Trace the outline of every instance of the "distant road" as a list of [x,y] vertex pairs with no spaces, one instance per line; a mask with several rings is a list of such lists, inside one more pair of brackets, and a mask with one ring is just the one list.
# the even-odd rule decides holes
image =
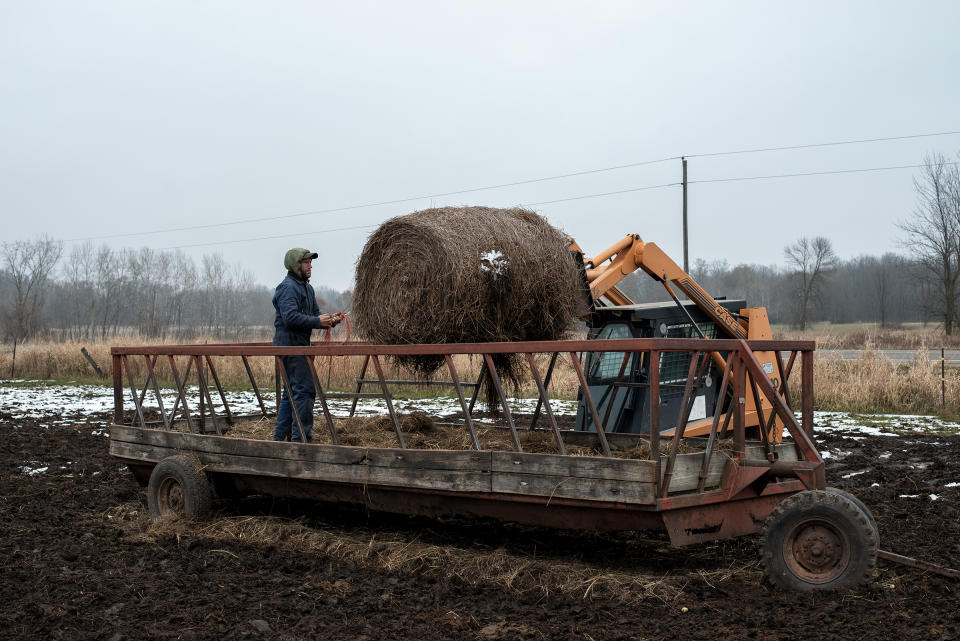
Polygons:
[[[915,360],[918,350],[890,349],[877,350],[895,363],[907,363]],[[859,350],[845,349],[841,350],[829,349],[821,349],[816,351],[816,355],[837,357],[846,360],[855,360],[862,355],[865,350]],[[948,349],[944,354],[947,366],[960,367],[960,350]],[[940,357],[940,349],[930,349],[929,353],[931,361],[939,362]]]

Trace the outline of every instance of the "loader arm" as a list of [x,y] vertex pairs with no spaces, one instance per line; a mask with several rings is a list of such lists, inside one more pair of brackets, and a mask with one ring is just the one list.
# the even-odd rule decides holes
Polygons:
[[[747,325],[743,324],[711,296],[654,243],[644,243],[638,235],[631,234],[609,248],[592,257],[583,257],[591,298],[595,301],[605,299],[613,305],[633,304],[632,300],[615,286],[626,276],[638,270],[642,270],[662,284],[672,297],[677,298],[670,284],[682,292],[702,310],[732,338],[743,339],[748,338]],[[584,253],[575,242],[571,241],[570,250]]]

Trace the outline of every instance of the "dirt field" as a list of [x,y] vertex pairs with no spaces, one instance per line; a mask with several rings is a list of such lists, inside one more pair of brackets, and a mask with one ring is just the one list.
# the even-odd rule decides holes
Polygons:
[[[422,519],[368,514],[356,509],[258,498],[222,503],[214,521],[153,524],[146,516],[145,496],[130,474],[107,456],[106,414],[69,425],[52,426],[55,417],[18,420],[0,411],[0,548],[5,566],[0,588],[0,639],[197,639],[220,638],[287,639],[771,639],[960,639],[960,582],[880,561],[873,582],[856,590],[817,594],[779,592],[763,580],[757,561],[756,537],[674,550],[658,534],[561,532],[483,521]],[[828,481],[857,494],[876,515],[884,549],[960,568],[960,436],[927,432],[865,438],[836,429],[820,435],[821,446],[829,451]]]

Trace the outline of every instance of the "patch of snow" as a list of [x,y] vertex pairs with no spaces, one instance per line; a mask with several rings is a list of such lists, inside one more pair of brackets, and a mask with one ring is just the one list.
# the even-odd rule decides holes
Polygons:
[[[40,419],[48,426],[66,426],[96,418],[108,423],[113,412],[113,388],[101,385],[63,385],[51,382],[18,379],[0,382],[0,411],[10,413],[14,419]],[[890,428],[920,433],[932,430],[960,432],[960,423],[953,423],[934,417],[910,415],[863,415],[841,412],[814,412],[815,430],[856,440],[874,437],[899,437]],[[422,411],[440,419],[460,413],[459,399],[449,396],[432,398],[393,399],[394,406],[401,411]],[[231,410],[237,414],[259,414],[259,404],[255,394],[251,391],[227,391],[225,395]],[[359,399],[355,414],[363,416],[384,414],[388,411],[383,399]],[[532,413],[536,406],[537,398],[508,398],[511,410],[522,413]],[[577,401],[550,399],[554,414],[570,416],[577,412]],[[331,413],[339,418],[349,415],[353,399],[330,399],[328,403]],[[169,412],[177,398],[176,389],[162,389],[161,396],[164,408]],[[193,384],[185,389],[190,407],[196,409],[200,389]],[[147,410],[159,410],[155,393],[151,388],[144,398],[143,407]],[[506,264],[501,253],[492,251],[482,255],[490,264]],[[824,459],[840,459],[852,453],[841,451],[823,451]],[[130,391],[124,389],[124,409],[129,412],[134,406]],[[277,402],[273,393],[265,393],[261,396],[269,409]],[[110,437],[106,427],[96,427],[90,432],[96,436]],[[215,393],[214,410],[223,415],[222,403]],[[884,452],[879,458],[889,458],[891,452]],[[31,383],[22,386],[14,383]]]
[[[113,387],[87,385],[83,386],[53,385],[46,387],[6,387],[0,384],[0,410],[10,412],[14,418],[44,419],[50,425],[69,425],[96,415],[110,415],[113,411]],[[459,400],[452,396],[420,399],[393,398],[394,407],[402,411],[422,411],[440,418],[460,412]],[[260,411],[256,395],[251,391],[229,391],[225,393],[231,411],[237,414],[254,414]],[[384,399],[360,399],[356,408],[356,415],[367,416],[388,413]],[[537,398],[511,398],[506,400],[512,411],[531,414],[536,406]],[[349,415],[353,399],[329,399],[328,406],[333,416],[344,417]],[[551,399],[551,408],[556,415],[575,415],[577,408],[577,401]],[[161,393],[164,409],[169,412],[177,398],[177,391],[162,389]],[[198,386],[188,386],[185,390],[190,408],[196,408],[199,391]],[[145,410],[160,410],[152,389],[142,402]],[[134,405],[128,389],[124,395],[125,409],[132,410]],[[275,403],[275,394],[261,394],[268,408]],[[105,428],[94,428],[91,434],[108,437],[110,432]],[[223,415],[223,405],[215,394],[214,410]]]
[[960,434],[960,423],[947,421],[935,416],[912,415],[878,414],[869,416],[842,412],[814,412],[814,422],[818,431],[841,432],[850,439],[850,433],[871,436],[884,436],[895,437],[900,435],[889,430],[894,429],[920,433],[945,431]]
[[920,496],[916,494],[902,494],[897,496],[899,497],[897,498],[917,498]]
[[879,487],[880,485],[881,484],[875,482],[871,484],[871,487]]
[[854,453],[850,451],[828,451],[824,450],[826,451],[821,451],[821,457],[826,460],[827,459],[841,459],[846,457]]
[[34,467],[27,466],[23,466],[19,468],[22,474],[33,477],[42,474],[46,473],[49,468],[48,466]]
[[815,431],[842,432],[846,438],[854,438],[847,433],[860,434],[870,436],[877,436],[898,437],[899,435],[895,433],[885,431],[877,427],[858,424],[854,419],[840,424],[815,427]]
[[88,418],[92,414],[105,413],[113,410],[112,388],[94,385],[63,385],[7,386],[0,384],[0,410],[9,412],[16,418],[44,419],[51,425],[68,425]]
[[880,459],[887,459],[891,457],[893,453],[889,452],[883,452],[885,453],[881,453],[878,457]]
[[950,488],[955,487],[960,487],[960,482],[950,482],[952,483],[947,483],[944,487]]
[[507,271],[509,265],[507,260],[503,254],[496,250],[491,250],[484,253],[480,256],[481,261],[480,265],[480,269],[485,272],[492,274],[494,278],[501,276]]
[[871,470],[867,469],[863,469],[865,470],[861,470],[842,475],[843,479],[849,478],[866,473],[867,472]]
[[932,501],[935,501],[939,499],[939,495],[935,494],[930,494],[929,497]]

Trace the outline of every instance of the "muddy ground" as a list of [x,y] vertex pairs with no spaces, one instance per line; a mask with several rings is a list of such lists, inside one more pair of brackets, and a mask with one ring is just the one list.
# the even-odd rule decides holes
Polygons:
[[[9,639],[468,639],[844,639],[960,639],[960,582],[881,561],[871,583],[857,589],[825,593],[790,593],[772,588],[759,571],[756,537],[674,550],[658,534],[562,532],[475,520],[435,520],[368,514],[353,508],[259,498],[217,503],[218,515],[206,523],[179,521],[156,524],[147,519],[145,496],[130,474],[107,455],[106,415],[69,426],[50,427],[51,420],[17,419],[0,413],[0,550],[4,565],[0,591],[0,638]],[[822,434],[821,446],[840,455],[828,459],[828,482],[855,493],[871,508],[879,524],[882,548],[960,568],[960,485],[960,442],[958,435],[908,434],[854,439],[841,434]]]

